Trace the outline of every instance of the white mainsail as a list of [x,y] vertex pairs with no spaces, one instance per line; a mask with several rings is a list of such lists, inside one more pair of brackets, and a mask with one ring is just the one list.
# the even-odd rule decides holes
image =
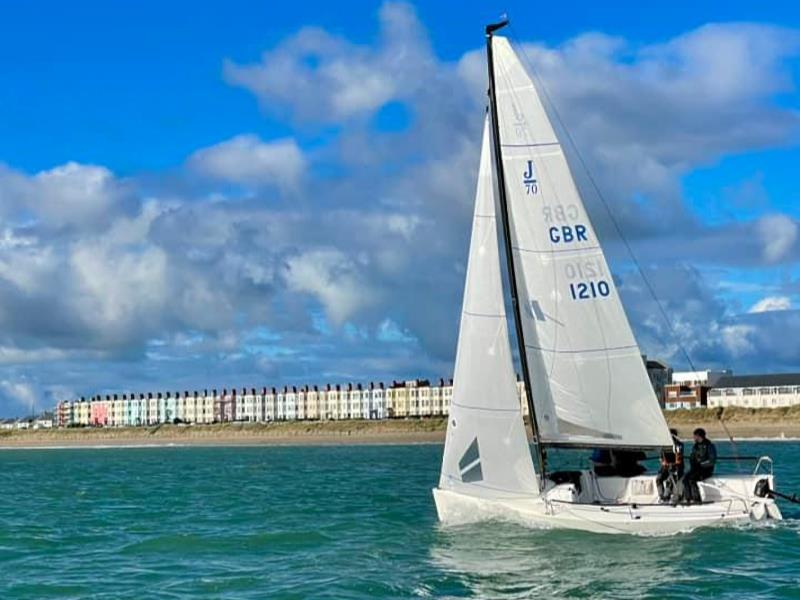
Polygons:
[[489,140],[488,119],[484,130],[472,231],[454,376],[454,385],[439,487],[445,490],[460,491],[476,497],[497,498],[538,495],[539,490],[523,423],[509,341],[503,296],[495,212],[495,182]]
[[547,444],[650,447],[670,445],[671,439],[606,261],[561,147],[534,84],[505,37],[493,36],[495,90],[509,214],[527,358],[541,441]]

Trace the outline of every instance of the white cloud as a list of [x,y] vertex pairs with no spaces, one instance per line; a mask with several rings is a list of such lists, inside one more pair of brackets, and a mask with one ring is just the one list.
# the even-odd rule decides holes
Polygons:
[[751,354],[755,348],[755,345],[752,338],[756,330],[754,326],[741,324],[723,326],[720,330],[722,343],[730,356],[735,357],[745,356]]
[[798,238],[798,225],[795,220],[785,215],[776,214],[762,217],[757,223],[757,230],[763,246],[763,258],[770,263],[778,262],[785,258],[795,245]]
[[377,48],[359,46],[318,28],[305,28],[262,56],[260,64],[241,65],[228,61],[225,66],[225,76],[228,82],[253,91],[267,109],[273,111],[288,110],[293,119],[328,123],[368,116],[393,99],[404,98],[425,83],[424,70],[428,65],[428,45],[426,36],[411,5],[398,2],[386,2],[380,10],[381,35]]
[[360,310],[373,304],[377,300],[375,291],[360,274],[360,266],[354,262],[341,252],[333,249],[319,249],[306,252],[288,259],[285,276],[290,289],[299,292],[310,293],[319,299],[333,323],[340,325]]
[[25,213],[33,216],[42,224],[56,228],[71,226],[86,230],[105,223],[109,217],[125,209],[129,200],[127,186],[114,177],[113,173],[106,167],[70,162],[29,176],[0,165],[0,204],[6,213],[16,214]]
[[297,185],[306,168],[306,158],[295,140],[289,138],[265,142],[254,135],[240,135],[231,139],[197,151],[190,157],[189,164],[195,171],[206,176],[235,183],[256,184],[275,184],[285,188],[292,188]]
[[31,384],[22,381],[2,380],[0,383],[0,394],[17,404],[20,408],[26,411],[34,410],[38,404],[36,391]]
[[791,299],[786,296],[770,296],[762,299],[755,304],[749,309],[748,313],[759,313],[771,311],[775,311],[790,310],[792,307]]

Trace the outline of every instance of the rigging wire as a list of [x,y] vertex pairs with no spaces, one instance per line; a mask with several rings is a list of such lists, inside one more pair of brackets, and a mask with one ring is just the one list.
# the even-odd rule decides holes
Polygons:
[[[635,267],[657,307],[666,325],[671,338],[677,345],[693,372],[697,370],[693,361],[688,351],[677,334],[672,322],[657,295],[653,286],[640,263],[612,210],[582,155],[569,130],[565,124],[543,81],[528,55],[514,26],[509,22],[508,27],[514,42],[518,48],[528,70],[535,80],[545,99],[557,121],[581,167],[588,179],[592,188],[603,206],[608,217]],[[717,418],[734,448],[734,453],[738,456],[738,450],[733,437],[721,417],[720,413],[715,413]]]

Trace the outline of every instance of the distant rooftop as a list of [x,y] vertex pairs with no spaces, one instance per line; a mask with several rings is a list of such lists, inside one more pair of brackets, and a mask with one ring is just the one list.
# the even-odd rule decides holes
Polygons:
[[716,383],[714,387],[721,388],[734,388],[772,386],[787,386],[800,385],[800,373],[781,373],[777,374],[758,374],[729,376],[721,377]]

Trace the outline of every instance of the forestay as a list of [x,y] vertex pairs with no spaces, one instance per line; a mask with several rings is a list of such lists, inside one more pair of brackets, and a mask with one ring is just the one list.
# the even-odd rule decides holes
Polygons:
[[503,297],[495,213],[495,185],[487,125],[484,129],[478,183],[454,376],[454,384],[439,488],[485,498],[502,498],[538,495],[538,485],[523,423],[509,341]]
[[670,436],[602,250],[569,169],[565,156],[533,83],[506,38],[495,36],[493,42],[496,93],[500,136],[526,350],[541,441],[548,444],[649,447],[670,445]]

